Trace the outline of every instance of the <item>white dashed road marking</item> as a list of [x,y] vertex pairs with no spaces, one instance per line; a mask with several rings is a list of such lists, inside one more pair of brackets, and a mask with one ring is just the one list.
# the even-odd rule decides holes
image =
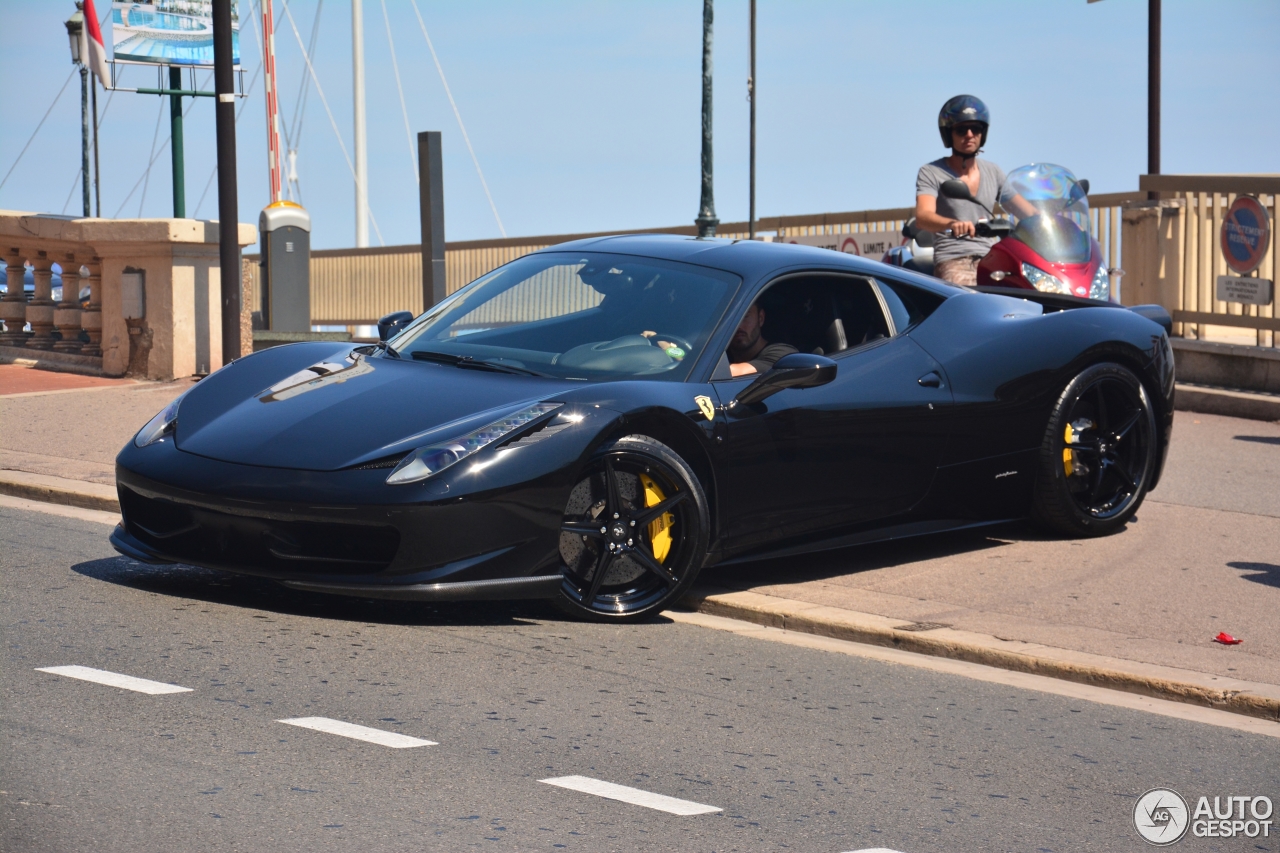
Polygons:
[[695,815],[722,811],[720,807],[715,807],[653,793],[582,776],[567,776],[538,780],[543,783],[683,816]]
[[279,722],[398,749],[437,745],[436,742],[323,717],[306,717],[277,720]]
[[38,668],[36,670],[77,679],[125,689],[152,695],[192,692],[191,688],[184,687],[77,665]]

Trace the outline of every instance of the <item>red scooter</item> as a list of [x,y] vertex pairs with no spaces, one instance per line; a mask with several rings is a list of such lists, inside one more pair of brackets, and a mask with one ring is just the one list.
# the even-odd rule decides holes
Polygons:
[[[1106,268],[1099,245],[1091,233],[1087,196],[1089,182],[1077,179],[1068,169],[1051,164],[1030,164],[1009,172],[1001,202],[1009,216],[1008,220],[995,219],[978,223],[978,236],[1002,236],[977,267],[978,286],[1030,289],[1104,301],[1119,301],[1118,286],[1112,292],[1111,279],[1124,273]],[[962,180],[945,181],[939,190],[946,197],[977,202]]]

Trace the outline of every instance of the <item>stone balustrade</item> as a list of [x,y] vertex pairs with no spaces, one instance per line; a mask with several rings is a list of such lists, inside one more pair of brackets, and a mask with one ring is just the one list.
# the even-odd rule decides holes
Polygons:
[[[212,372],[221,366],[221,299],[218,222],[170,219],[134,220],[79,219],[0,210],[0,253],[7,265],[7,291],[0,300],[0,361],[56,359],[55,365],[110,376],[134,375],[155,380]],[[257,240],[255,227],[240,223],[237,237],[242,248]],[[62,269],[62,300],[54,303],[51,278],[55,263]],[[29,299],[22,281],[28,264],[33,272],[34,290]],[[80,294],[87,283],[88,303],[82,306]],[[126,279],[134,290],[127,299],[123,289]]]

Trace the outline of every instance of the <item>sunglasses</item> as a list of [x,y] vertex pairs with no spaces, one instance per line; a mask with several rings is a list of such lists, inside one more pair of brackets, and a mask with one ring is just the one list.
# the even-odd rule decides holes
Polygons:
[[983,127],[979,124],[964,124],[955,126],[952,130],[953,134],[958,136],[963,137],[971,133],[976,136],[982,137],[983,131]]

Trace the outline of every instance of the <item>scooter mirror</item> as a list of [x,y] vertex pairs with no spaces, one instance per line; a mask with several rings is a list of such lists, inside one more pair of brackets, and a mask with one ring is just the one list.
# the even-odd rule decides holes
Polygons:
[[945,197],[957,200],[973,200],[971,193],[968,187],[963,181],[956,179],[952,179],[942,183],[940,187],[940,191]]
[[1088,179],[1080,179],[1076,182],[1086,196],[1089,194],[1090,187],[1090,183]]

